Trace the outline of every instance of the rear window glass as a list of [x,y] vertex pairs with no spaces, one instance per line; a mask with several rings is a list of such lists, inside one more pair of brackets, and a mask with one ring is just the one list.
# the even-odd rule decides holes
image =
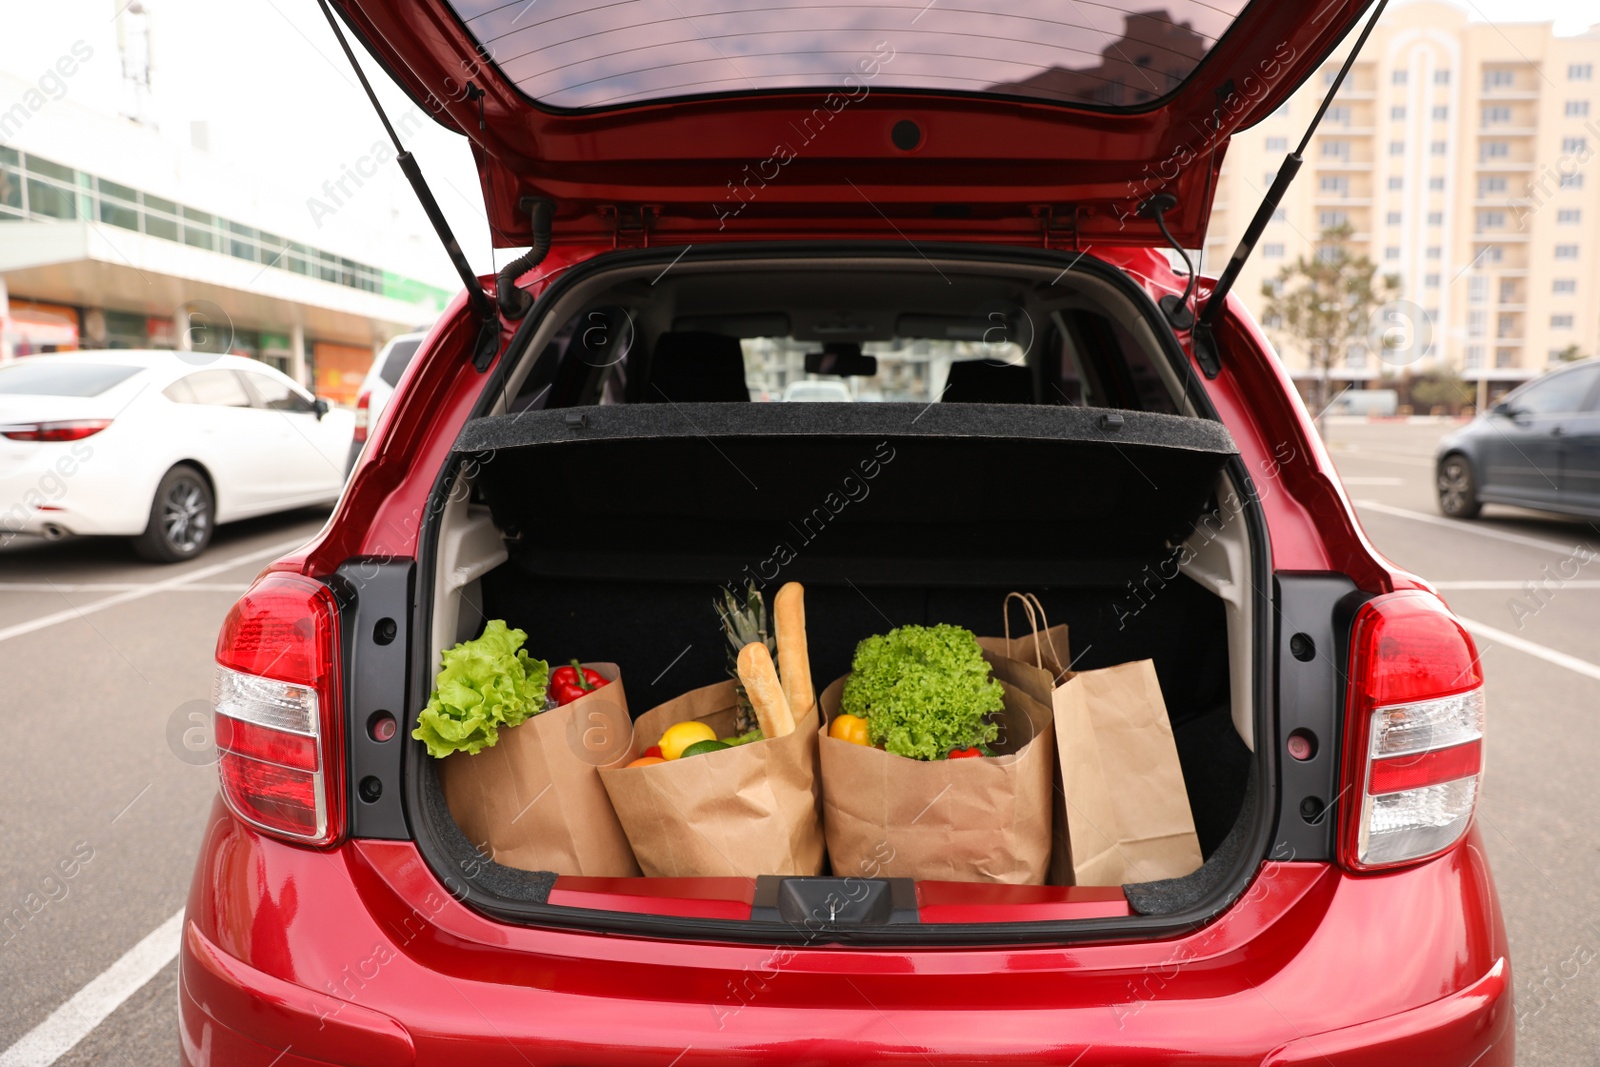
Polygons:
[[420,341],[397,341],[390,349],[380,371],[380,378],[391,387],[395,387],[420,346]]
[[98,395],[139,373],[144,368],[122,365],[48,361],[48,357],[37,357],[41,361],[22,363],[0,368],[0,394],[90,397]]
[[1068,104],[1133,109],[1165,96],[1187,79],[1245,6],[1245,0],[1168,0],[1160,4],[1056,3],[1045,0],[966,0],[962,4],[781,0],[755,5],[726,0],[596,3],[585,0],[541,0],[537,4],[502,0],[455,0],[453,8],[488,55],[520,90],[544,104],[565,109],[603,108],[678,97],[814,88],[832,96],[832,104],[819,99],[817,123],[875,89],[903,89],[1040,98]]

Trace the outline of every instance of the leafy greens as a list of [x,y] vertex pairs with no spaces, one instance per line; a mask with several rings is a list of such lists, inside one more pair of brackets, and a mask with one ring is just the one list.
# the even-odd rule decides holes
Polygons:
[[850,675],[841,697],[841,711],[867,719],[870,740],[891,753],[923,760],[944,759],[951,750],[987,744],[996,740],[1000,728],[987,717],[1003,709],[1003,687],[994,679],[972,632],[950,624],[927,627],[911,625],[865,639],[857,646]]
[[497,619],[489,621],[479,638],[458,644],[442,654],[442,667],[435,678],[435,688],[412,736],[424,742],[431,755],[440,759],[458,750],[474,754],[497,743],[499,727],[514,727],[543,709],[550,668],[545,661],[534,659],[521,647],[528,634]]

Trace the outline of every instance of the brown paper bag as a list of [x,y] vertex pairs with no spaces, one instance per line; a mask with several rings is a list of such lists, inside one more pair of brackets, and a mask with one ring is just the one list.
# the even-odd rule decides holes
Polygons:
[[[817,875],[823,870],[824,854],[817,769],[816,714],[811,712],[788,735],[646,767],[602,769],[600,777],[646,877],[756,877],[762,875]],[[732,680],[692,691],[643,714],[633,726],[641,750],[656,742],[669,725],[690,720],[704,721],[722,738],[734,734],[737,700]]]
[[[1007,609],[1005,638],[978,638],[985,650],[1007,658],[1004,667],[996,660],[995,676],[1050,704],[1054,713],[1059,769],[1056,815],[1067,824],[1052,863],[1051,882],[1092,886],[1118,885],[1187,875],[1200,866],[1202,859],[1173,735],[1152,662],[1147,660],[1094,671],[1069,672],[1067,627],[1050,625],[1036,596],[1011,592],[1004,603],[1020,600],[1031,630],[1013,638]],[[1065,844],[1072,860],[1070,878],[1060,861],[1059,845]]]
[[497,863],[517,868],[596,877],[636,876],[641,872],[598,775],[602,767],[624,765],[634,757],[633,731],[618,667],[610,663],[584,664],[611,681],[568,705],[538,713],[515,727],[500,730],[498,743],[473,755],[457,751],[438,764],[441,785],[451,814],[471,842]]
[[846,676],[829,685],[819,701],[825,720],[820,735],[824,820],[829,854],[834,875],[1029,884],[1044,883],[1051,851],[1051,785],[1053,758],[1053,727],[1049,710],[1017,688],[1007,685],[996,757],[928,761],[916,760],[826,736],[826,724],[838,713]]

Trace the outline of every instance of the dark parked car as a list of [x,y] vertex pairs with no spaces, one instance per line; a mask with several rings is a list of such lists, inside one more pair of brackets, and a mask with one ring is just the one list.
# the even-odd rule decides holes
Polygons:
[[1520,387],[1471,423],[1444,438],[1438,446],[1437,481],[1440,509],[1445,515],[1463,519],[1477,517],[1484,503],[1511,504],[1583,516],[1600,516],[1600,360],[1591,360],[1558,370]]

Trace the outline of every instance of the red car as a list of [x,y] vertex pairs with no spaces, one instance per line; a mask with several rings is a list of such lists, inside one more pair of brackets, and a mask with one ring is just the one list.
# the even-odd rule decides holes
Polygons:
[[[1514,1060],[1510,960],[1495,889],[1472,817],[1482,770],[1483,686],[1474,643],[1425,583],[1385,562],[1369,544],[1276,356],[1222,278],[1191,278],[1166,251],[1201,246],[1228,137],[1278,108],[1355,26],[1366,0],[1320,4],[1178,0],[1120,13],[1107,5],[617,3],[336,0],[342,23],[433,118],[471,139],[496,245],[533,248],[494,279],[474,279],[431,333],[375,427],[336,514],[311,545],[269,567],[230,612],[216,647],[220,791],[195,870],[181,952],[181,1057],[186,1065],[906,1063],[1510,1065]],[[586,878],[506,866],[457,827],[414,726],[443,650],[497,617],[529,632],[528,646],[618,660],[635,709],[723,678],[723,639],[708,602],[715,587],[793,578],[806,582],[814,678],[841,676],[857,639],[904,622],[948,622],[993,634],[1006,591],[1037,590],[1053,622],[1067,622],[1078,668],[1152,659],[1168,708],[1204,864],[1188,876],[1109,887],[899,880],[896,908],[841,915],[807,908],[836,878]],[[758,403],[807,377],[842,382],[853,403]]]

